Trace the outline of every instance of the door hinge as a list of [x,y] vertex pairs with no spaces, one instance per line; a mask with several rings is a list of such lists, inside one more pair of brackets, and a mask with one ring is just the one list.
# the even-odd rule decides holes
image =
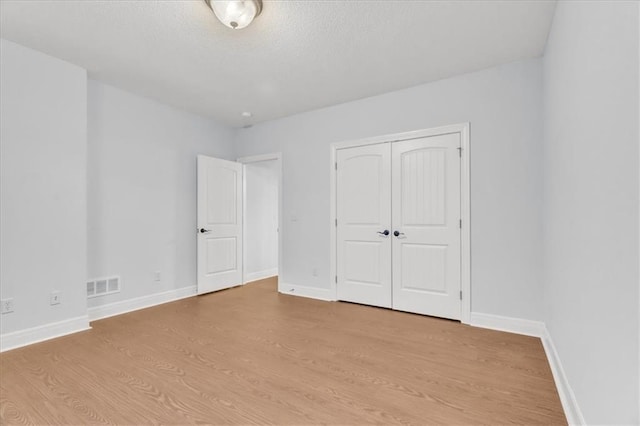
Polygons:
[[335,278],[335,282],[337,285],[338,281],[338,278],[336,274]]
[[338,226],[338,222],[336,217],[335,222],[335,226],[337,227]]
[[459,152],[459,157],[462,157],[462,147],[459,147],[457,148]]
[[459,299],[462,300],[462,291],[460,291],[459,294]]
[[337,168],[337,162],[334,163],[335,170],[337,170],[338,166]]
[[462,219],[460,219],[459,222],[459,228],[462,229]]

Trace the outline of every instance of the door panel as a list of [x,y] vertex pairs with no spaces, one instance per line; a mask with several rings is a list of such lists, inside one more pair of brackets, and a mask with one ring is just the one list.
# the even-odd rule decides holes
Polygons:
[[401,153],[401,185],[402,195],[401,200],[402,204],[401,209],[402,217],[401,224],[414,226],[439,226],[446,225],[446,201],[445,197],[446,185],[445,171],[446,167],[446,148],[424,148]]
[[206,264],[207,268],[207,274],[213,274],[225,272],[234,271],[237,269],[237,260],[235,255],[237,251],[237,241],[235,237],[227,237],[217,238],[209,236],[205,237],[207,258]]
[[391,217],[391,195],[390,144],[383,144],[343,149],[337,151],[337,253],[337,298],[342,300],[384,307],[391,307],[391,245],[390,236],[381,234],[385,230],[390,231]]
[[344,279],[350,282],[356,282],[363,284],[379,285],[381,281],[379,263],[381,259],[383,247],[381,242],[345,241],[345,268]]
[[234,163],[230,162],[233,165],[223,165],[219,162],[216,166],[209,165],[206,170],[207,179],[206,188],[207,223],[217,225],[235,225],[237,220],[236,197],[235,189],[240,180]]
[[219,290],[242,284],[242,165],[234,162],[203,156],[198,156],[197,171],[198,175],[197,200],[197,215],[198,229],[197,256],[198,294]]
[[400,234],[393,237],[393,309],[455,319],[460,319],[461,241],[460,220],[460,161],[459,157],[460,133],[455,133],[392,143],[392,158],[393,230]]
[[425,291],[442,294],[446,292],[446,260],[448,247],[441,245],[417,244],[410,244],[406,243],[402,245],[401,259],[402,263],[401,270],[403,272],[402,283],[403,289],[419,291]]

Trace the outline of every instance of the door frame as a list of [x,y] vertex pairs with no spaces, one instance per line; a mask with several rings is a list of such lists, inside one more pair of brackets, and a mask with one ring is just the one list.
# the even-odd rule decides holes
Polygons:
[[277,161],[278,179],[278,268],[279,279],[283,269],[282,249],[283,245],[282,241],[283,217],[283,207],[282,174],[282,155],[279,151],[275,153],[271,153],[237,158],[237,161],[243,165],[243,181],[242,185],[243,199],[243,254],[242,252],[243,260],[242,285],[246,284],[246,247],[247,247],[245,223],[246,223],[246,196],[247,192],[246,181],[246,164],[268,161]]
[[469,144],[470,122],[413,131],[378,136],[367,138],[332,143],[330,147],[330,233],[330,292],[337,301],[337,228],[336,224],[337,216],[337,175],[336,171],[337,163],[337,151],[341,149],[369,145],[394,142],[455,133],[459,133],[461,141],[461,217],[462,221],[461,242],[461,288],[462,292],[461,315],[461,323],[470,324],[471,304],[471,250],[470,167],[470,153]]

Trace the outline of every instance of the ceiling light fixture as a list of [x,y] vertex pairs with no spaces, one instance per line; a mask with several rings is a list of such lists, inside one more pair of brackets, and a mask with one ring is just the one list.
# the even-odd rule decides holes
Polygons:
[[242,29],[249,25],[262,11],[262,0],[205,0],[206,4],[210,7],[218,19],[226,26],[233,29]]

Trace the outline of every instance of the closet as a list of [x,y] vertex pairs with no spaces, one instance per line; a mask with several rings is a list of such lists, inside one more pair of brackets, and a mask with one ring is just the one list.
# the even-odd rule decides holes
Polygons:
[[395,141],[390,141],[335,149],[336,297],[340,300],[453,319],[461,319],[461,271],[462,267],[461,235],[461,132],[454,132]]

